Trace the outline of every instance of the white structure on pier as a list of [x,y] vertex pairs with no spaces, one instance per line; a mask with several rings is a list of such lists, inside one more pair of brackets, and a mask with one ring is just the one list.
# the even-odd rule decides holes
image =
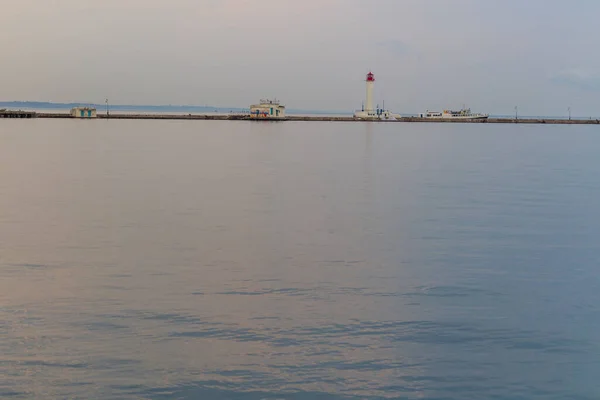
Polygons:
[[285,106],[280,104],[278,100],[261,99],[259,104],[255,104],[250,106],[250,117],[253,119],[280,119],[285,118]]
[[97,111],[95,108],[87,107],[75,107],[73,108],[72,108],[70,113],[71,117],[78,118],[88,119],[89,118],[97,118]]
[[366,77],[366,107],[365,111],[368,113],[372,113],[374,111],[373,102],[373,94],[374,84],[375,80],[373,72],[369,72]]
[[366,103],[361,110],[359,110],[354,113],[354,117],[358,119],[394,119],[401,118],[400,115],[391,113],[389,110],[381,109],[378,107],[380,106],[374,107],[373,100],[373,95],[375,79],[373,72],[369,72],[366,76]]

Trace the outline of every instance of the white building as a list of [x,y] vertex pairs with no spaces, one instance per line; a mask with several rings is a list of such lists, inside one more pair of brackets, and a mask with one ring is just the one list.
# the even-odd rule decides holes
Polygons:
[[75,107],[73,108],[72,108],[70,113],[71,117],[78,118],[97,118],[97,111],[95,108],[85,107]]
[[391,113],[389,110],[381,109],[378,106],[374,108],[373,99],[373,95],[375,79],[373,73],[369,72],[366,77],[366,103],[362,110],[355,111],[354,117],[358,119],[395,119],[400,118],[400,115]]
[[281,105],[279,101],[275,100],[261,99],[259,104],[255,104],[250,106],[250,118],[255,119],[280,119],[285,117],[285,106]]

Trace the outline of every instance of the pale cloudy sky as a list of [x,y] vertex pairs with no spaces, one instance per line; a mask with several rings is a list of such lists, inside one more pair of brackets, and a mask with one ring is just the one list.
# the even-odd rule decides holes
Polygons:
[[565,115],[570,105],[575,116],[600,116],[600,0],[179,0],[0,0],[0,48],[2,64],[0,76],[0,100],[72,101],[103,102],[107,96],[113,104],[184,104],[244,107],[262,97],[278,97],[290,108],[352,111],[360,106],[364,96],[364,74],[371,68],[376,76],[376,100],[386,100],[386,107],[398,112],[418,112],[426,109],[457,108],[466,104],[476,111],[510,115],[517,104],[521,115]]

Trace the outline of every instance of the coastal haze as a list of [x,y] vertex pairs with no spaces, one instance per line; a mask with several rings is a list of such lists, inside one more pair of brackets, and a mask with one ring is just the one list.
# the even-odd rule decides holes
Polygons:
[[245,108],[262,97],[277,97],[292,109],[353,112],[364,100],[364,76],[371,68],[378,78],[374,101],[402,115],[468,105],[475,111],[498,115],[512,115],[517,105],[522,116],[566,116],[570,106],[573,116],[597,118],[600,83],[600,55],[592,49],[597,48],[599,3],[591,0],[561,1],[554,0],[506,1],[340,0],[264,1],[224,0],[115,0],[97,1],[60,0],[49,2],[22,0],[3,3],[0,18],[4,40],[0,100],[102,103],[107,97],[112,104],[171,104]]
[[191,399],[485,399],[597,399],[600,395],[600,282],[598,274],[600,139],[595,126],[333,123],[312,122],[57,120],[2,120],[0,135],[0,372],[0,398]]

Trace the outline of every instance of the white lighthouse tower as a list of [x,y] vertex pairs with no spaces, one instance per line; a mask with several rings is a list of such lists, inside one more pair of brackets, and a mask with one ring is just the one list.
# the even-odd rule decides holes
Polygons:
[[373,104],[373,93],[375,80],[373,72],[369,72],[366,77],[366,99],[365,110],[363,110],[369,114],[373,114],[375,111]]
[[365,83],[366,81],[366,103],[361,110],[359,110],[354,113],[354,117],[358,119],[396,119],[400,118],[400,115],[394,114],[387,110],[381,109],[374,107],[373,96],[375,78],[373,73],[369,72],[366,76]]

